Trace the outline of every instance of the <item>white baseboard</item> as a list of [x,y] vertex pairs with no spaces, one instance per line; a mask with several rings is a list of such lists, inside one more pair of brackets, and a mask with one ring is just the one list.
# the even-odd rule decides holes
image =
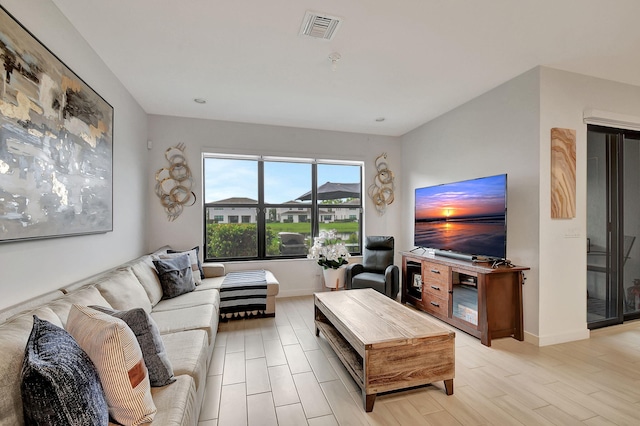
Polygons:
[[[304,296],[313,296],[314,293],[321,292],[331,291],[332,290],[323,286],[318,288],[312,288],[289,290],[280,291],[276,297],[276,298],[280,298]],[[344,292],[344,289],[339,290]]]
[[279,298],[303,296],[312,296],[314,293],[322,291],[322,289],[312,289],[306,288],[308,289],[297,289],[293,290],[279,291],[278,295],[275,297]]
[[525,342],[533,344],[537,346],[547,346],[557,344],[586,339],[590,338],[590,329],[584,329],[555,335],[539,336],[533,334],[528,332],[524,332]]

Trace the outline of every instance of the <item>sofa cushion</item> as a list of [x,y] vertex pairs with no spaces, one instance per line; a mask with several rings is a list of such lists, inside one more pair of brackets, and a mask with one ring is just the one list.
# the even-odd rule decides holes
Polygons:
[[206,278],[202,280],[202,284],[196,288],[196,291],[201,291],[206,290],[215,289],[219,290],[225,278],[225,276],[220,276],[218,277]]
[[63,297],[65,293],[61,290],[56,290],[33,298],[10,307],[2,309],[0,313],[0,323],[4,322],[11,317],[30,310],[36,309],[50,301]]
[[153,424],[167,426],[194,426],[198,424],[199,412],[199,406],[196,401],[196,392],[193,378],[187,375],[181,375],[176,377],[177,381],[169,386],[152,388],[152,395],[156,405],[163,408],[157,412]]
[[145,290],[142,286],[130,267],[126,267],[112,272],[95,284],[96,288],[100,291],[101,295],[107,300],[112,308],[124,311],[139,307],[143,308],[147,313],[151,312],[152,306]]
[[195,286],[192,275],[191,265],[188,255],[184,254],[172,259],[154,259],[153,261],[159,276],[163,291],[163,299],[169,299],[194,290]]
[[202,284],[202,279],[200,274],[200,270],[198,264],[198,255],[195,249],[190,250],[182,252],[178,252],[168,251],[168,253],[157,256],[161,259],[172,259],[181,256],[185,254],[188,255],[191,267],[193,281],[196,286]]
[[26,345],[25,354],[21,374],[21,394],[23,402],[24,419],[26,424],[36,424],[59,425],[65,424],[82,426],[107,425],[109,420],[108,407],[98,374],[88,355],[83,351],[70,334],[60,327],[33,315],[33,327]]
[[171,310],[180,309],[188,307],[209,304],[219,306],[220,304],[220,294],[218,290],[212,289],[201,291],[196,291],[182,295],[178,297],[170,299],[165,299],[161,301],[153,308],[153,312],[157,312]]
[[165,334],[163,337],[168,356],[174,368],[174,374],[177,376],[186,374],[194,378],[197,390],[205,384],[207,373],[207,362],[210,357],[207,333],[201,330],[191,330],[187,331]]
[[146,255],[131,264],[132,270],[145,290],[152,306],[155,306],[162,298],[162,287],[154,265],[152,261],[152,256]]
[[[66,325],[69,312],[73,304],[85,305],[97,305],[111,307],[108,301],[104,298],[96,287],[92,285],[88,286],[72,292],[59,299],[50,302],[47,306],[56,313],[62,322],[62,326],[66,329]],[[43,318],[48,320],[48,318]]]
[[97,369],[106,396],[110,414],[117,422],[127,425],[136,425],[152,421],[157,410],[151,395],[148,373],[142,355],[140,347],[132,330],[120,319],[84,306],[74,304],[70,310],[67,326],[69,332],[90,357]]
[[92,308],[121,319],[129,326],[134,333],[142,352],[145,364],[149,374],[150,385],[153,387],[164,386],[175,381],[173,370],[165,349],[165,346],[154,320],[141,308],[137,308],[127,311],[117,311],[109,308],[98,306],[89,306]]
[[351,287],[353,289],[372,288],[381,293],[385,294],[386,281],[385,280],[385,275],[383,274],[368,272],[364,272],[359,274],[358,274],[352,278]]
[[218,322],[218,309],[213,305],[206,304],[197,306],[168,311],[152,312],[151,315],[157,324],[161,334],[171,333],[188,330],[203,330],[207,332],[209,344],[213,342],[217,328]]

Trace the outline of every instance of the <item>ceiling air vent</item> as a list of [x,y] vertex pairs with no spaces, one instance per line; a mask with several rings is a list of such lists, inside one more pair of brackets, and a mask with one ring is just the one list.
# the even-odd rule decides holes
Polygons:
[[332,40],[337,30],[341,23],[341,18],[313,12],[307,11],[304,18],[300,32],[301,35],[327,40]]

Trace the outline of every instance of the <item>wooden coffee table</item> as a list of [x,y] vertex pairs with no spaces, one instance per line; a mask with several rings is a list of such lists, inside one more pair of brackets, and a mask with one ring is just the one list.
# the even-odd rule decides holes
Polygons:
[[447,395],[453,394],[453,381],[455,374],[455,333],[440,325],[435,321],[371,289],[360,289],[334,292],[315,293],[314,297],[316,336],[321,331],[351,375],[362,390],[363,402],[366,412],[372,411],[377,393],[443,381]]

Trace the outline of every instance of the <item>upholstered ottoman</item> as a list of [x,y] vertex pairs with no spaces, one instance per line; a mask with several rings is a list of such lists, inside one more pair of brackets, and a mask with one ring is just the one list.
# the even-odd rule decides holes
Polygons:
[[224,320],[232,318],[275,317],[275,299],[279,291],[279,282],[270,270],[254,270],[231,272],[227,273],[224,265],[220,263],[203,263],[203,269],[205,277],[197,288],[195,292],[214,288],[219,290],[221,299],[220,310],[220,318]]

